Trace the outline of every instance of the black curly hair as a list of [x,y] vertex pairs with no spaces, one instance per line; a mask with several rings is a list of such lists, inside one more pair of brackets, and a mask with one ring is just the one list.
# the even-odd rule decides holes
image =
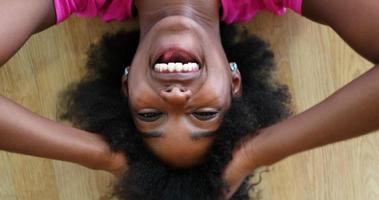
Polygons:
[[[127,98],[121,93],[121,78],[123,74],[124,67],[130,65],[138,45],[139,37],[139,30],[129,32],[121,31],[115,34],[106,34],[99,43],[91,46],[88,56],[87,73],[84,79],[74,84],[64,92],[61,101],[61,119],[71,121],[73,125],[94,133],[102,135],[114,151],[122,151],[126,153],[129,166],[128,170],[115,186],[114,195],[120,199],[137,200],[179,200],[214,200],[223,198],[222,190],[225,186],[221,177],[223,170],[232,157],[231,153],[233,148],[242,137],[257,133],[257,130],[277,122],[290,114],[289,106],[290,98],[286,86],[280,84],[273,79],[273,72],[275,68],[273,61],[273,53],[268,49],[268,45],[258,38],[249,34],[246,30],[237,27],[221,24],[221,31],[222,44],[229,60],[238,63],[242,78],[243,93],[241,97],[232,100],[232,104],[218,130],[217,136],[203,163],[199,165],[184,169],[173,168],[166,165],[150,151],[143,142],[142,138],[134,124],[128,107]],[[232,198],[240,200],[248,199],[246,182]]]

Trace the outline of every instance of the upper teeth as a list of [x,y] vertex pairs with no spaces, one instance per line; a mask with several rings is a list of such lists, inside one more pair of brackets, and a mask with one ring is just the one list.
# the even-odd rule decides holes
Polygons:
[[157,72],[194,72],[199,70],[199,64],[195,63],[188,63],[184,64],[179,62],[175,63],[171,62],[167,64],[165,63],[159,63],[155,64],[154,69]]

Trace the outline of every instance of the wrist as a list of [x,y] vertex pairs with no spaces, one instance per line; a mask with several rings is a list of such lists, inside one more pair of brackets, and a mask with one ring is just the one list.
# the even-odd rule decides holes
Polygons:
[[78,163],[79,164],[88,168],[95,170],[106,170],[109,164],[110,160],[110,155],[111,153],[108,144],[104,141],[100,135],[95,135],[97,134],[89,133],[91,134],[87,134],[87,141],[83,149],[85,149]]
[[255,134],[246,138],[242,141],[241,146],[239,150],[240,152],[240,156],[238,156],[240,160],[239,162],[241,166],[241,170],[245,172],[249,172],[249,173],[255,169],[261,166],[260,162],[259,161],[259,153],[257,152],[256,139],[260,136]]
[[126,169],[127,163],[125,155],[121,152],[116,152],[112,151],[110,147],[104,140],[100,135],[91,134],[90,143],[91,144],[87,151],[88,159],[85,159],[82,165],[88,168],[95,170],[100,170],[109,172],[116,176],[122,175]]

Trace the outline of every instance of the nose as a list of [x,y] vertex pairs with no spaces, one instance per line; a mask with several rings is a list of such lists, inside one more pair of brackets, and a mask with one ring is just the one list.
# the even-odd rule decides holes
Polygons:
[[192,93],[191,91],[183,87],[177,86],[172,86],[161,90],[160,94],[163,99],[170,104],[179,105],[186,103],[190,97],[191,97]]

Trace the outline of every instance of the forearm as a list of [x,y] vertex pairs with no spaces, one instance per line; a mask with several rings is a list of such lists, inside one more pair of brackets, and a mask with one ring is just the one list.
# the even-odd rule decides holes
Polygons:
[[[365,134],[375,130],[379,129],[379,68],[376,67],[371,70],[341,89],[319,104],[300,114],[282,122],[262,130],[259,135],[245,143],[246,155],[251,155],[249,163],[254,163],[255,167],[265,165],[270,165],[287,157],[302,151]],[[253,154],[248,152],[254,152]]]
[[103,165],[107,163],[109,149],[107,144],[102,140],[100,136],[70,127],[65,126],[45,118],[39,116],[27,110],[5,98],[0,95],[0,149],[8,151],[41,157],[66,161],[76,163],[94,169],[104,169]]
[[1,0],[0,5],[0,52],[0,67],[21,47],[32,34],[38,32],[47,28],[55,23],[55,16],[54,11],[53,0],[37,0],[33,1],[17,0]]
[[379,63],[379,42],[378,38],[379,32],[379,11],[379,0],[363,0],[365,1],[354,0],[303,0],[303,15],[306,17],[315,21],[325,23],[335,30],[351,47],[364,57],[374,63]]

